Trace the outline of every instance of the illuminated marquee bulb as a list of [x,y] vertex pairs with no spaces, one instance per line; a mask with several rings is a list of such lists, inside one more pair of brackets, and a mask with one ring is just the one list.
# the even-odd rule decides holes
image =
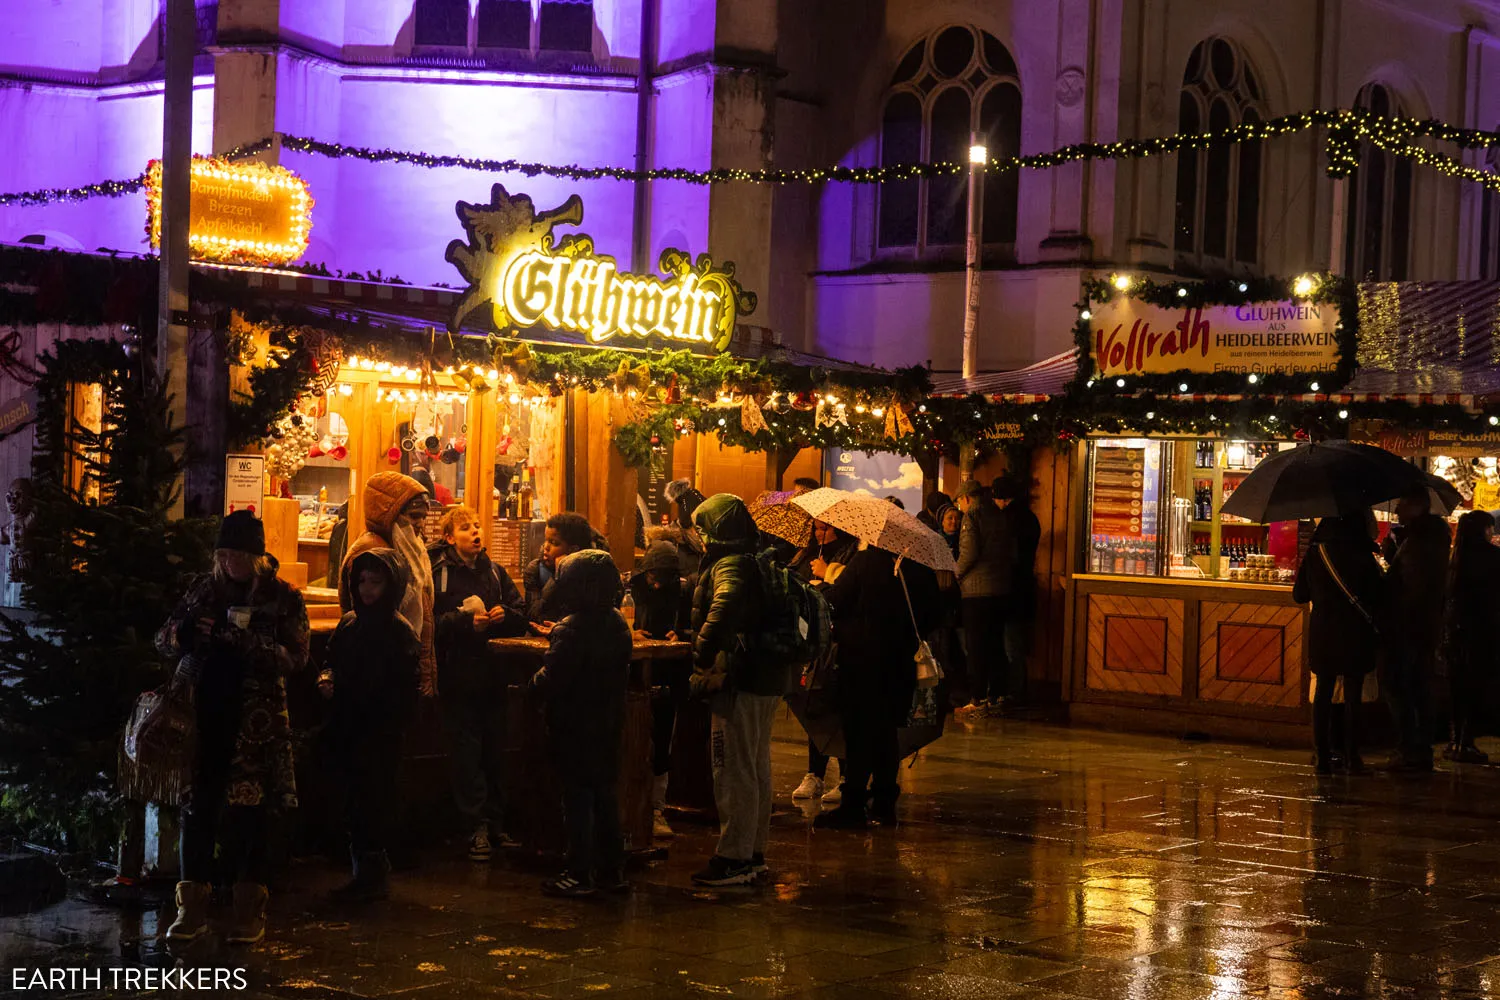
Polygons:
[[1295,296],[1300,298],[1310,296],[1316,288],[1316,283],[1312,276],[1304,274],[1298,277],[1295,281],[1293,287],[1293,292]]

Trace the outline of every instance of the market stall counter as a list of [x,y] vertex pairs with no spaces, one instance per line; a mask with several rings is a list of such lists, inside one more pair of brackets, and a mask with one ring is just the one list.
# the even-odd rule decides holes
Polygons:
[[[490,646],[498,654],[509,692],[506,772],[510,786],[507,793],[514,835],[528,852],[557,853],[566,842],[560,787],[548,756],[545,719],[541,701],[529,695],[528,686],[548,650],[548,639],[533,637],[491,639]],[[671,668],[691,658],[690,644],[657,640],[636,640],[633,646],[621,759],[619,790],[622,830],[629,853],[649,852],[653,847],[652,832],[651,704],[653,672]]]
[[1080,447],[1081,479],[1086,495],[1076,533],[1074,572],[1069,582],[1068,695],[1072,720],[1114,728],[1203,735],[1300,745],[1309,740],[1303,609],[1292,601],[1291,586],[1312,530],[1312,521],[1256,524],[1222,513],[1223,504],[1260,461],[1295,443],[1152,437],[1090,440]]

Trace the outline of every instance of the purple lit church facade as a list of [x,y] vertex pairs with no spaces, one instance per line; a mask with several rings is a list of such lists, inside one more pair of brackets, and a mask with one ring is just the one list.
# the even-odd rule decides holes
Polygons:
[[[1475,127],[1500,127],[1500,2],[1326,0],[584,0],[199,0],[200,47],[194,89],[194,150],[219,153],[277,132],[357,146],[565,164],[707,168],[808,167],[965,158],[971,129],[983,133],[992,155],[1041,152],[1075,142],[1157,136],[1352,104]],[[549,208],[577,192],[585,202],[584,230],[623,266],[650,267],[668,245],[732,260],[762,305],[747,321],[792,348],[883,365],[960,366],[964,185],[946,179],[879,186],[583,182],[333,159],[275,148],[265,156],[304,175],[317,202],[308,261],[425,284],[459,281],[442,252],[459,232],[454,203],[485,200],[495,180]],[[1323,268],[1382,279],[1500,278],[1500,201],[1480,188],[1368,150],[1357,178],[1335,183],[1322,173],[1321,134],[1311,132],[1254,145],[990,177],[986,189],[980,368],[1014,368],[1067,349],[1081,275],[1120,267],[1192,274],[1288,274]],[[161,148],[160,0],[9,0],[0,54],[0,193],[134,177]],[[0,241],[144,252],[144,196],[0,209]],[[1465,161],[1492,170],[1482,151]]]

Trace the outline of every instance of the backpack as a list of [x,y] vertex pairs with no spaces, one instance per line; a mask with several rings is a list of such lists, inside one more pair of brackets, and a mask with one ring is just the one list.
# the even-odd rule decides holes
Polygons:
[[773,559],[767,550],[754,557],[761,590],[763,621],[755,639],[755,647],[765,658],[786,665],[800,666],[823,658],[832,646],[831,611],[822,595]]

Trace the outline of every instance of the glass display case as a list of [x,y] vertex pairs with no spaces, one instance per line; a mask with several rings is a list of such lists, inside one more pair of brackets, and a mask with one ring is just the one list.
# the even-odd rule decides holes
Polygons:
[[1311,532],[1312,522],[1253,523],[1221,512],[1223,505],[1261,460],[1296,445],[1286,442],[1209,439],[1128,438],[1090,440],[1087,461],[1087,572],[1106,575],[1228,581],[1290,586]]

